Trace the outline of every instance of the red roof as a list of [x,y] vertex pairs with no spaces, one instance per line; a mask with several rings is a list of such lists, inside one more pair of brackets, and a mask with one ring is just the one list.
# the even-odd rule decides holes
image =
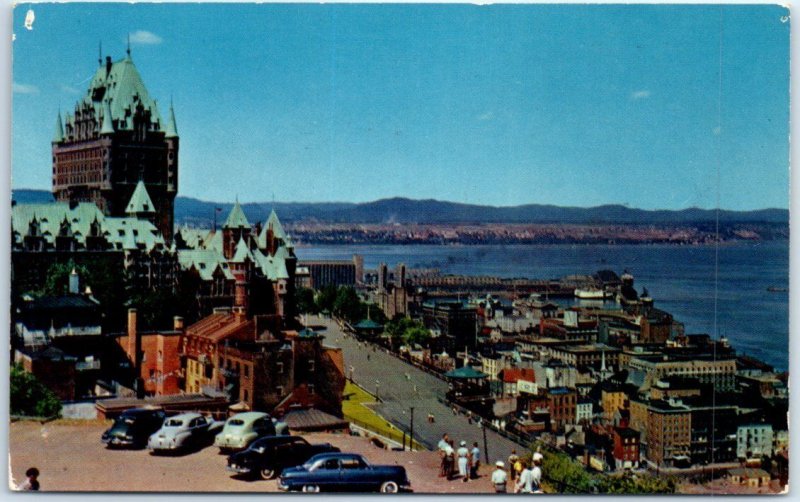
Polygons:
[[507,368],[501,371],[502,375],[502,381],[505,383],[515,383],[519,380],[523,380],[533,382],[535,382],[535,373],[533,369],[525,368]]

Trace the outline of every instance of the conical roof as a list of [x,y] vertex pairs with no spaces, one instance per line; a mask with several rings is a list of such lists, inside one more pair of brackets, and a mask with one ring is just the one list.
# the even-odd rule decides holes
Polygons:
[[141,179],[138,183],[126,208],[126,213],[130,214],[155,213],[155,208],[143,182]]
[[55,143],[60,143],[64,138],[64,130],[60,113],[59,111],[53,139],[52,142]]
[[166,126],[166,131],[165,138],[173,138],[178,137],[176,122],[175,118],[174,111],[172,104],[170,104],[168,119]]
[[245,228],[250,226],[249,222],[246,217],[238,201],[237,200],[231,211],[228,216],[222,228]]
[[241,263],[248,259],[251,261],[254,261],[253,257],[246,243],[241,236],[235,249],[235,252],[231,262],[236,263]]

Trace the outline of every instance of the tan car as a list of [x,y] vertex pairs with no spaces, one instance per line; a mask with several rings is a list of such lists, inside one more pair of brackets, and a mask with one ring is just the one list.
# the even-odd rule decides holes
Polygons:
[[243,412],[228,418],[222,430],[216,437],[214,443],[223,452],[239,451],[248,447],[252,442],[261,437],[275,435],[276,433],[275,425],[270,417],[267,413],[259,412]]

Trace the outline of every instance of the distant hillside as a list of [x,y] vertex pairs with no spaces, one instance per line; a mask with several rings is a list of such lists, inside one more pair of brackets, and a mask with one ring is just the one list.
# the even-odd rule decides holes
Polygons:
[[[415,200],[404,198],[393,198],[364,203],[253,203],[241,205],[251,222],[265,221],[273,207],[283,222],[299,222],[304,221],[340,223],[416,223],[424,224],[471,223],[561,223],[584,224],[598,223],[609,224],[673,224],[706,223],[715,221],[716,211],[692,208],[675,211],[661,210],[651,211],[631,208],[619,205],[608,205],[586,208],[533,204],[507,207],[481,206],[433,200]],[[216,214],[218,223],[223,222],[233,204],[208,202],[186,197],[177,197],[175,211],[176,223],[203,226],[209,225],[213,220],[215,207],[223,209]],[[789,211],[785,209],[764,209],[753,211],[720,211],[719,218],[721,222],[789,224]],[[14,200],[21,203],[29,203],[53,201],[50,192],[39,190],[16,190],[11,194]]]

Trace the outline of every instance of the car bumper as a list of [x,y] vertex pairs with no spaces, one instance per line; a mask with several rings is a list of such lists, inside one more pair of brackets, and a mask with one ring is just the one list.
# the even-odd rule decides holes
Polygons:
[[154,451],[165,451],[174,450],[180,448],[181,444],[172,441],[167,439],[161,438],[156,439],[148,441],[148,449]]
[[277,485],[277,488],[281,491],[290,491],[290,486],[286,484],[279,478]]
[[109,446],[130,446],[134,445],[134,440],[117,437],[110,437],[112,438],[106,438],[102,439],[103,443]]
[[228,465],[226,468],[227,471],[236,473],[241,474],[248,474],[254,471],[253,470],[252,468],[236,465]]

